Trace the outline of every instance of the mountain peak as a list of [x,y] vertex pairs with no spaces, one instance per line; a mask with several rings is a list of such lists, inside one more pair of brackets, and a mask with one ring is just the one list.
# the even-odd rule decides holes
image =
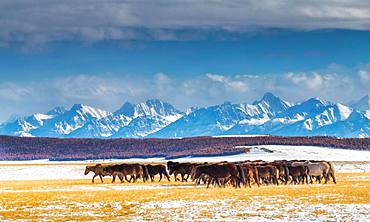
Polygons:
[[57,116],[55,115],[60,115],[66,112],[67,111],[64,107],[58,106],[54,108],[46,113],[48,115]]
[[157,99],[149,99],[145,102],[148,104],[162,104],[163,102],[161,100]]
[[125,102],[121,107],[121,108],[114,112],[115,115],[120,115],[120,114],[130,117],[134,116],[135,110],[135,105],[129,102]]
[[328,105],[328,102],[325,101],[320,99],[321,98],[316,97],[312,97],[314,98],[311,98],[304,102],[302,103],[309,104],[312,106],[323,106]]
[[68,111],[71,112],[77,112],[81,115],[86,115],[86,114],[98,119],[108,116],[110,113],[106,111],[100,109],[94,108],[90,106],[82,104],[74,104],[70,110]]
[[268,100],[279,99],[279,98],[270,92],[266,92],[263,96],[262,100]]
[[370,110],[370,98],[369,94],[367,94],[356,102],[354,102],[351,106],[356,109],[361,111],[365,111]]
[[113,114],[118,115],[122,114],[126,116],[131,118],[135,118],[139,116],[157,116],[155,115],[168,116],[177,115],[181,114],[181,112],[177,110],[170,104],[162,101],[158,99],[149,99],[144,102],[139,103],[135,105],[131,103],[128,102],[124,103],[122,107]]
[[291,104],[281,99],[273,94],[269,92],[266,92],[263,96],[261,100],[253,102],[253,106],[254,105],[261,107],[266,112],[270,112],[271,114],[275,114],[284,111],[290,107],[291,107]]
[[253,105],[260,104],[258,103],[265,102],[269,103],[278,102],[283,102],[283,100],[273,94],[269,92],[266,92],[263,96],[261,100],[253,102]]
[[135,115],[141,116],[144,115],[160,115],[164,116],[173,115],[177,115],[181,112],[176,109],[175,107],[170,104],[166,102],[164,102],[158,99],[150,99],[146,101],[147,102],[137,104],[135,107]]
[[71,108],[70,110],[78,110],[83,109],[84,105],[82,104],[77,103],[79,104],[74,104]]

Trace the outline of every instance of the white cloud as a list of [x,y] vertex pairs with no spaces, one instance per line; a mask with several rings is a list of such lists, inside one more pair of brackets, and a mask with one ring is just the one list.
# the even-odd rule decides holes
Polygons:
[[[88,41],[108,40],[145,39],[149,38],[158,39],[178,39],[199,37],[197,30],[219,29],[231,32],[246,32],[260,28],[272,27],[277,28],[310,29],[336,28],[370,30],[370,3],[360,0],[343,1],[333,0],[322,1],[318,0],[308,1],[286,1],[280,0],[272,1],[266,0],[256,1],[252,0],[240,1],[215,1],[211,0],[203,1],[192,0],[186,1],[170,1],[166,0],[150,1],[121,1],[117,0],[107,1],[92,0],[88,1],[26,0],[15,1],[11,0],[1,0],[0,5],[1,16],[0,21],[0,42],[18,42],[25,42],[36,45],[50,40],[71,39],[82,39]],[[186,29],[191,30],[190,32],[177,31]]]
[[158,73],[150,76],[136,75],[113,75],[109,74],[93,75],[84,74],[37,81],[18,83],[9,82],[0,84],[0,105],[2,109],[0,116],[1,122],[13,114],[25,115],[36,112],[44,112],[56,106],[62,105],[68,108],[75,103],[82,103],[112,111],[117,110],[126,100],[135,103],[151,98],[158,98],[171,103],[183,111],[192,106],[207,106],[229,101],[237,103],[246,102],[250,103],[258,99],[267,91],[274,93],[289,101],[300,101],[312,97],[319,97],[330,101],[345,102],[357,99],[369,92],[369,84],[363,80],[369,77],[369,73],[362,69],[355,75],[341,75],[334,73],[310,72],[290,72],[285,74],[247,75],[234,75],[207,73],[203,75],[178,78],[166,73]]
[[291,73],[287,73],[285,76],[286,79],[291,81],[294,84],[298,85],[302,85],[312,89],[319,89],[323,85],[325,80],[329,80],[330,79],[330,75],[328,75],[324,76],[316,72],[312,73],[295,73],[289,72]]
[[366,81],[370,81],[370,72],[366,70],[359,70],[358,72],[358,76],[359,76],[361,80]]
[[222,75],[207,73],[206,76],[213,81],[217,82],[222,83],[224,87],[228,90],[231,90],[241,92],[246,92],[248,89],[247,82],[242,80],[240,77],[229,78]]
[[215,74],[207,73],[206,76],[210,79],[214,81],[221,82],[225,82],[226,78],[224,76]]
[[30,87],[26,87],[20,86],[16,84],[12,83],[2,83],[4,84],[0,84],[0,100],[5,101],[22,101],[23,99],[31,94],[32,94],[32,88]]

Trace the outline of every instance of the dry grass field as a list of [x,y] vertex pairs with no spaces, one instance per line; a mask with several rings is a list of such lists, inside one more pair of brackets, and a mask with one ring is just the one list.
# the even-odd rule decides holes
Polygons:
[[101,184],[98,179],[94,185],[89,179],[81,180],[49,180],[27,181],[0,181],[0,220],[11,221],[15,220],[24,221],[38,221],[43,219],[49,221],[171,221],[175,220],[184,221],[238,221],[242,220],[303,221],[370,221],[370,173],[338,173],[338,184],[330,183],[326,185],[313,184],[309,185],[267,186],[237,189],[231,187],[225,188],[211,188],[207,189],[203,186],[195,186],[191,183],[167,182],[111,184],[109,178],[105,178],[105,183]]

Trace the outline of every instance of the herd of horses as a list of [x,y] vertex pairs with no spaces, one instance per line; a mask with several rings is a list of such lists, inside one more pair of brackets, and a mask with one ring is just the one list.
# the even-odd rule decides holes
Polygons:
[[303,160],[280,160],[269,162],[259,160],[255,161],[230,162],[208,163],[175,162],[168,161],[166,165],[162,164],[140,164],[136,163],[130,164],[122,163],[124,164],[106,165],[98,164],[94,166],[86,166],[85,175],[92,171],[94,174],[92,181],[93,184],[95,177],[99,176],[102,183],[104,175],[113,177],[112,182],[113,184],[118,176],[121,182],[135,182],[139,179],[145,181],[154,181],[155,176],[159,175],[159,182],[164,177],[170,182],[170,175],[174,175],[174,180],[185,182],[191,181],[198,185],[201,184],[207,184],[207,189],[210,185],[222,187],[229,185],[236,187],[247,186],[251,187],[252,184],[260,185],[299,184],[321,182],[327,183],[330,179],[336,184],[334,165],[327,161]]

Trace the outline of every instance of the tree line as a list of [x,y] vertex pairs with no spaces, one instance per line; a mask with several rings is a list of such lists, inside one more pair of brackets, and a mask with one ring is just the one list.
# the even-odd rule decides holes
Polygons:
[[235,146],[276,145],[294,145],[317,146],[358,150],[370,150],[370,138],[341,138],[321,136],[313,137],[291,137],[271,136],[249,137],[198,137],[167,139],[158,139],[154,138],[136,139],[129,138],[121,139],[98,139],[64,138],[24,137],[0,136],[0,160],[22,160],[41,159],[62,160],[95,159],[121,158],[144,157],[154,157],[158,156],[175,157],[193,155],[207,155],[234,154],[248,151],[245,149],[235,149]]

